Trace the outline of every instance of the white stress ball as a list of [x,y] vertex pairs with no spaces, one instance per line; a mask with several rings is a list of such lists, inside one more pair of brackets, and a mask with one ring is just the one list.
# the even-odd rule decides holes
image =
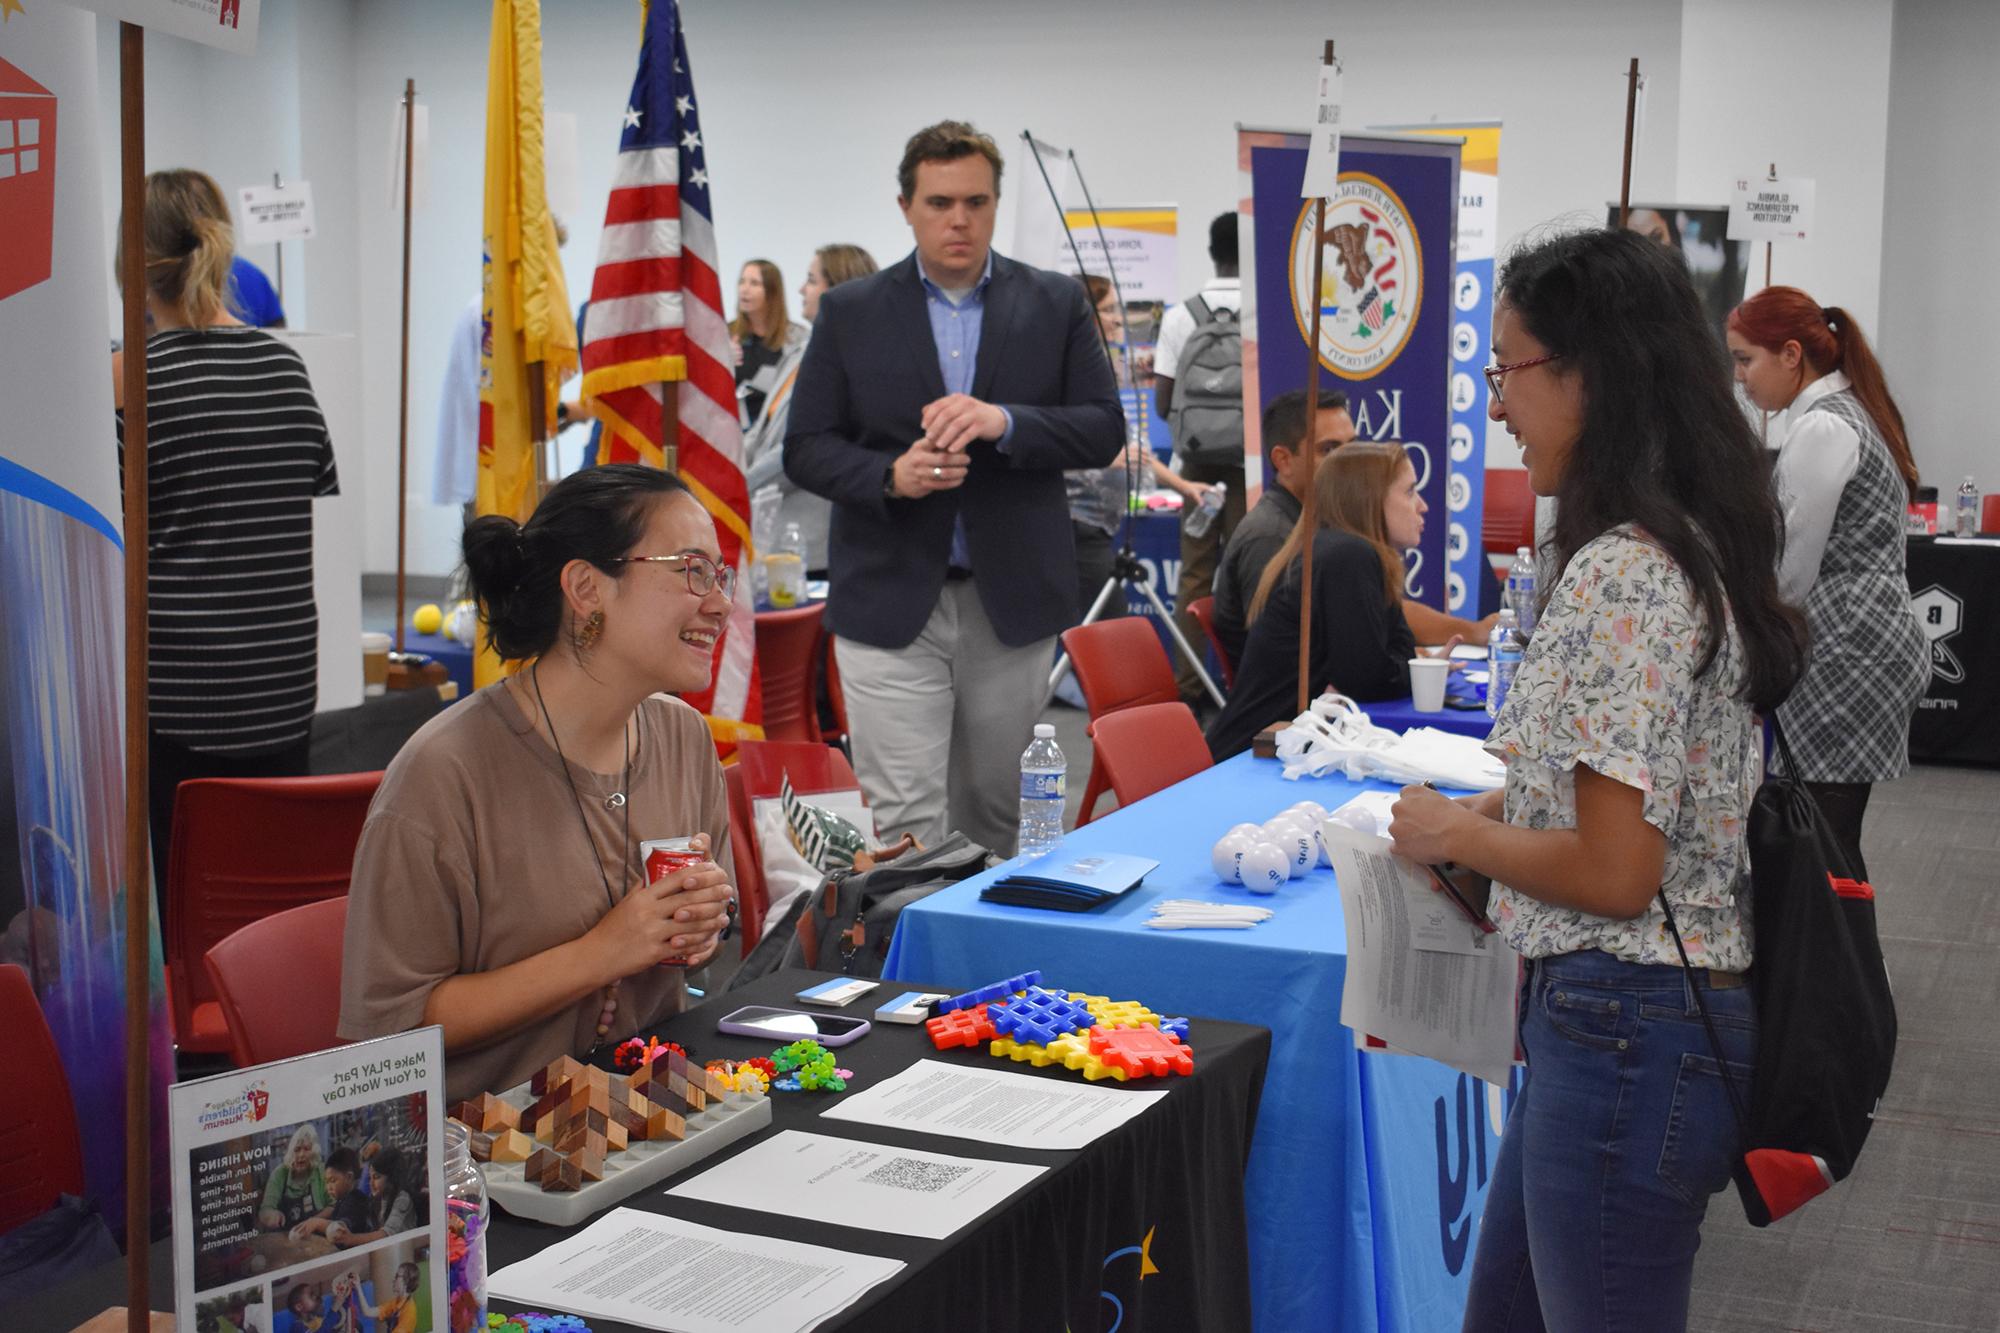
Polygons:
[[1290,874],[1295,878],[1312,869],[1318,859],[1318,848],[1315,836],[1303,822],[1288,817],[1278,817],[1264,824],[1264,838],[1274,843],[1286,852],[1292,863]]
[[1262,825],[1251,822],[1244,822],[1232,826],[1227,832],[1232,835],[1239,834],[1254,839],[1260,836],[1263,831]]
[[1303,815],[1314,828],[1326,818],[1328,811],[1319,803],[1309,800],[1304,800],[1290,807],[1284,813],[1290,815]]
[[1211,863],[1215,874],[1223,883],[1241,883],[1238,867],[1242,856],[1253,844],[1249,836],[1232,830],[1218,840],[1212,848]]
[[1273,895],[1286,881],[1290,873],[1291,858],[1286,851],[1275,843],[1265,841],[1252,844],[1242,854],[1239,864],[1240,879],[1244,886],[1253,892]]

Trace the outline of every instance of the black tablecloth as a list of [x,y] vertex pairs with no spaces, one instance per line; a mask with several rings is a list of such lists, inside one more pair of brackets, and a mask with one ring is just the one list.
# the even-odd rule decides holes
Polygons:
[[1914,606],[1931,644],[1932,679],[1913,721],[1910,746],[1912,759],[2000,765],[2000,545],[1963,545],[1916,538],[1907,547],[1907,575]]
[[[1022,1329],[1217,1330],[1249,1327],[1249,1288],[1243,1178],[1270,1046],[1267,1029],[1195,1018],[1188,1038],[1197,1058],[1194,1076],[1140,1082],[1170,1092],[1159,1104],[1080,1151],[1038,1151],[819,1118],[841,1094],[777,1093],[771,1133],[788,1128],[927,1151],[1048,1166],[1050,1170],[978,1221],[944,1241],[852,1229],[664,1195],[672,1180],[622,1201],[621,1206],[672,1215],[700,1224],[901,1259],[909,1266],[822,1329],[1019,1333]],[[746,1003],[792,1007],[795,992],[832,974],[786,971],[729,993],[658,1027],[657,1036],[679,1042],[698,1060],[767,1054],[771,1043],[716,1033],[716,1019]],[[921,1027],[876,1024],[868,1036],[835,1052],[858,1089],[874,1086],[924,1057],[1063,1080],[1081,1075],[1001,1062],[974,1050],[935,1051]],[[65,1331],[123,1297],[123,1264],[0,1309],[0,1326]],[[517,1219],[496,1208],[489,1234],[489,1263],[494,1270],[529,1256],[575,1231]],[[957,990],[993,978],[961,978],[930,986],[888,983],[843,1011],[867,1018],[878,1004],[905,989]],[[153,1247],[153,1308],[172,1309],[171,1245],[164,1240]],[[765,1136],[760,1133],[709,1160],[722,1161]],[[631,1326],[591,1320],[596,1333],[616,1333]],[[526,1308],[495,1301],[495,1310]]]

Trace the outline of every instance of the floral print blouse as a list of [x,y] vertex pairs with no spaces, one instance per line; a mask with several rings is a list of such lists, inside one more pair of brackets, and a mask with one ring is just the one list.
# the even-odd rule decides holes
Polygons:
[[[1503,818],[1510,824],[1538,829],[1575,827],[1575,768],[1579,763],[1643,793],[1643,818],[1667,837],[1663,884],[1692,964],[1737,973],[1750,967],[1753,945],[1742,899],[1750,881],[1746,827],[1751,800],[1761,777],[1761,752],[1750,706],[1736,697],[1743,678],[1743,653],[1733,623],[1709,671],[1696,679],[1705,621],[1684,573],[1664,549],[1630,526],[1609,530],[1583,546],[1568,563],[1547,604],[1485,747],[1506,765]],[[1596,949],[1639,964],[1680,964],[1657,897],[1645,914],[1628,922],[1549,905],[1496,882],[1488,913],[1505,940],[1528,959]]]

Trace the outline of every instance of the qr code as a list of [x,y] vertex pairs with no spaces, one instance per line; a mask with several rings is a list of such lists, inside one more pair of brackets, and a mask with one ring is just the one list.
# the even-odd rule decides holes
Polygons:
[[971,1165],[933,1162],[904,1157],[895,1157],[867,1173],[863,1178],[865,1182],[909,1191],[932,1193],[941,1191],[972,1169]]

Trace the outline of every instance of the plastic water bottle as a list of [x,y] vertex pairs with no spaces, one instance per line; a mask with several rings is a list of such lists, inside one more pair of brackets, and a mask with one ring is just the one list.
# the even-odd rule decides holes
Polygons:
[[1956,493],[1954,535],[1960,537],[1974,537],[1978,535],[1979,525],[1980,494],[1972,476],[1968,475],[1963,480]]
[[1186,518],[1185,529],[1187,535],[1197,538],[1205,536],[1211,528],[1226,504],[1227,492],[1226,482],[1216,482],[1204,493],[1198,507]]
[[1505,702],[1523,655],[1523,647],[1514,610],[1508,607],[1499,612],[1497,621],[1489,637],[1489,679],[1486,701],[1486,710],[1490,716],[1497,716]]
[[804,539],[798,523],[787,523],[776,547],[766,558],[770,603],[777,608],[791,608],[799,606],[805,599],[805,570]]
[[1054,848],[1062,840],[1066,801],[1066,760],[1055,739],[1054,727],[1048,723],[1034,726],[1034,738],[1021,757],[1018,850],[1021,855],[1038,855]]
[[1517,551],[1506,580],[1506,605],[1512,609],[1516,618],[1519,635],[1524,642],[1532,635],[1536,618],[1535,606],[1537,593],[1536,574],[1533,554],[1528,546],[1520,546]]

